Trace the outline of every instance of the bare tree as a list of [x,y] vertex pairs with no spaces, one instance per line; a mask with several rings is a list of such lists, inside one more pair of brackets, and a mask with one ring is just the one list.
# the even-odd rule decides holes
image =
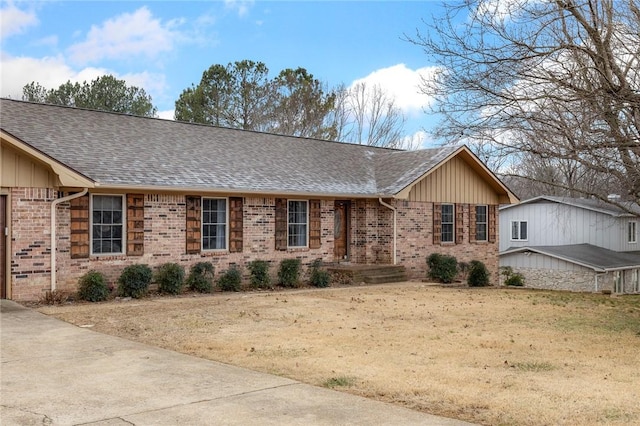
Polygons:
[[[615,186],[626,201],[640,201],[640,0],[511,0],[498,2],[493,0],[463,0],[458,4],[445,3],[446,18],[427,23],[429,30],[407,38],[421,47],[441,68],[435,79],[422,81],[422,91],[437,98],[434,110],[444,118],[434,133],[446,142],[470,141],[487,156],[500,159],[501,172],[544,183],[564,192],[594,197],[607,201],[606,190]],[[525,175],[522,161],[541,166],[538,173],[552,167],[555,173]],[[593,186],[593,181],[607,184]]]
[[332,119],[337,131],[336,140],[372,146],[399,148],[403,146],[403,128],[406,120],[400,108],[396,106],[394,98],[389,95],[378,85],[370,86],[362,81],[349,88],[342,86],[336,90],[335,108],[332,114]]

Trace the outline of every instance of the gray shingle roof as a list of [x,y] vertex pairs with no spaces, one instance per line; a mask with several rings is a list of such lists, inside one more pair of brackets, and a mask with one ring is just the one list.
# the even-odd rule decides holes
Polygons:
[[193,124],[111,113],[0,99],[0,128],[14,137],[103,186],[135,186],[249,192],[365,196],[393,196],[461,147],[446,147],[414,151],[402,151]]
[[576,245],[538,246],[510,248],[499,254],[502,255],[525,252],[529,251],[546,255],[590,268],[596,271],[602,271],[622,269],[640,268],[640,252],[618,252],[595,246],[588,244],[577,244]]
[[640,215],[640,207],[638,204],[630,202],[621,202],[621,205],[625,206],[629,211],[625,210],[622,208],[613,204],[607,203],[599,199],[583,198],[560,197],[552,196],[539,196],[526,200],[522,201],[518,204],[508,205],[501,207],[501,210],[512,208],[525,204],[544,203],[544,202],[568,205],[599,212],[615,217],[624,216],[633,216],[628,212],[630,211]]

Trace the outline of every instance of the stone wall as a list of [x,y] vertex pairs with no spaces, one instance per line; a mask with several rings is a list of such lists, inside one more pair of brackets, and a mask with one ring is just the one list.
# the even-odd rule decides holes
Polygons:
[[[518,268],[515,272],[521,273],[524,277],[525,281],[525,287],[529,288],[583,292],[592,292],[596,291],[595,272],[586,269],[582,271],[576,271],[545,269],[523,268]],[[610,278],[603,275],[598,279],[598,291],[607,290],[613,290],[613,284]]]

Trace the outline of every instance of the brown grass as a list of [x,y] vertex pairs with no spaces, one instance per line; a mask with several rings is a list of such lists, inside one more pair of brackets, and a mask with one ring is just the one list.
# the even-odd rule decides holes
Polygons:
[[444,288],[415,282],[402,284],[325,289],[184,296],[89,304],[42,307],[41,311],[77,325],[93,325],[94,330],[217,361],[238,365],[409,407],[418,410],[484,424],[535,425],[640,424],[640,296],[621,297],[509,289]]

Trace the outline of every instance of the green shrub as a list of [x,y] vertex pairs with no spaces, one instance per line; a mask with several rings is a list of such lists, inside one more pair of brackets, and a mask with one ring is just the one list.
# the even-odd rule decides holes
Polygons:
[[105,280],[104,274],[96,271],[89,271],[79,278],[79,282],[78,297],[83,300],[94,302],[102,301],[106,300],[110,292]]
[[501,274],[505,277],[504,284],[508,286],[524,286],[524,277],[522,274],[514,272],[511,266],[501,267],[502,270]]
[[125,297],[140,298],[146,294],[153,275],[151,268],[145,264],[135,264],[126,267],[123,271],[118,279],[118,292],[121,296]]
[[329,287],[331,276],[328,271],[321,269],[320,270],[322,262],[321,259],[316,259],[311,266],[311,270],[310,281],[313,286],[321,288]]
[[474,287],[479,287],[486,286],[490,285],[490,274],[484,263],[473,259],[470,263],[469,271],[467,281],[468,285]]
[[430,278],[438,280],[443,283],[452,283],[458,273],[457,261],[455,257],[448,255],[443,255],[438,253],[434,253],[427,257],[427,262],[429,269],[428,274]]
[[234,291],[236,292],[241,290],[241,285],[242,277],[240,271],[236,266],[232,266],[230,269],[225,272],[218,278],[217,283],[218,287],[223,291]]
[[280,263],[278,274],[278,282],[281,286],[286,287],[298,287],[300,284],[300,275],[301,263],[300,259],[283,259]]
[[208,293],[212,291],[214,274],[214,268],[211,262],[198,262],[191,267],[189,274],[186,280],[186,284],[190,290],[202,293]]
[[248,268],[250,272],[250,283],[252,287],[257,288],[271,288],[271,280],[268,272],[269,268],[269,264],[267,261],[259,260],[254,260],[248,264]]
[[185,273],[184,267],[176,263],[164,263],[158,270],[155,275],[155,281],[158,285],[159,291],[163,293],[178,294],[182,291]]

